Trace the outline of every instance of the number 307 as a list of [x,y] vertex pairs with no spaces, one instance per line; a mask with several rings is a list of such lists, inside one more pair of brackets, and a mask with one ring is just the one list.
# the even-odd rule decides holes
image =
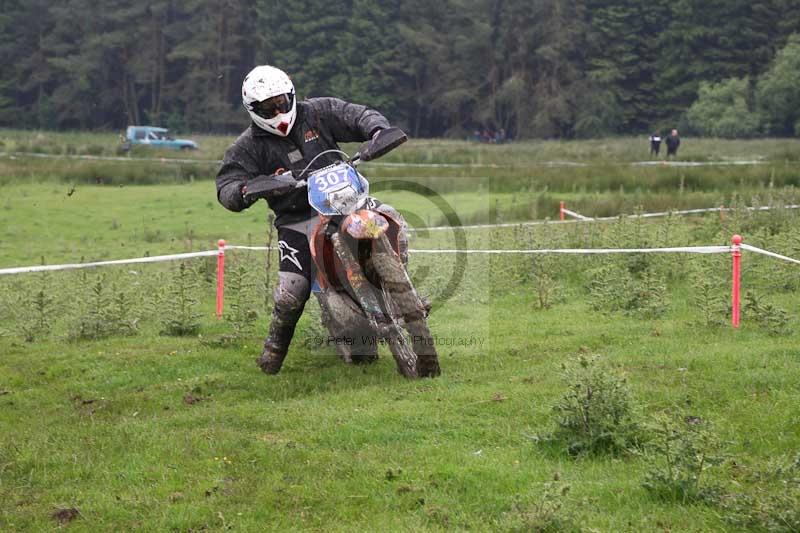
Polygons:
[[325,192],[332,187],[339,184],[342,180],[343,176],[338,173],[334,172],[330,172],[325,176],[317,176],[315,179],[315,184],[320,191]]

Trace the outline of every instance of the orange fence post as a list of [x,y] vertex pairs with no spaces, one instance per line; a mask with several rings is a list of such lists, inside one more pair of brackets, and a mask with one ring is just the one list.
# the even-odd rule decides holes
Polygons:
[[226,246],[225,240],[221,239],[218,241],[217,272],[217,282],[216,305],[216,313],[217,319],[221,318],[223,313],[224,297],[224,282],[225,244]]
[[732,288],[732,324],[733,328],[739,328],[740,322],[740,297],[741,257],[740,245],[743,239],[739,234],[732,237]]

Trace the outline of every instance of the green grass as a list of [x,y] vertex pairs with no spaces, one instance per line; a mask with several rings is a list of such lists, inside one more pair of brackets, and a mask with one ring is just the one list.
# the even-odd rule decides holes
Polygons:
[[[21,185],[6,185],[0,205],[0,268],[26,264],[70,262],[102,260],[212,249],[220,237],[236,244],[263,244],[268,209],[262,204],[239,214],[226,212],[217,202],[213,183],[205,181],[178,185],[138,186],[120,186],[74,185],[47,182]],[[565,200],[569,208],[589,216],[606,216],[621,213],[632,213],[639,208],[649,211],[730,205],[737,203],[767,205],[772,200],[784,203],[799,203],[794,190],[762,189],[757,199],[748,194],[737,200],[735,196],[718,193],[648,194],[644,192],[625,194],[617,191],[600,193],[552,193],[532,191],[510,193],[485,189],[483,193],[463,192],[444,192],[441,196],[457,213],[464,224],[549,218],[557,220],[559,200]],[[429,199],[413,192],[383,191],[376,194],[399,208],[414,226],[435,226],[446,222],[438,207]],[[474,180],[463,179],[477,190],[481,186]]]
[[[79,272],[0,279],[0,530],[40,530],[58,527],[55,510],[76,507],[81,515],[68,526],[75,530],[415,530],[532,528],[544,493],[555,476],[570,487],[556,516],[576,529],[606,531],[711,531],[732,529],[725,506],[666,502],[653,498],[641,485],[653,459],[646,455],[570,457],[563,442],[545,439],[557,428],[551,407],[567,389],[559,377],[561,365],[579,353],[595,353],[626,378],[645,418],[670,410],[711,421],[729,459],[708,477],[729,493],[792,492],[798,488],[765,484],[757,474],[796,454],[800,443],[800,352],[796,268],[745,253],[744,285],[789,312],[788,333],[775,336],[746,313],[741,330],[700,325],[704,310],[696,308],[692,275],[706,262],[724,300],[728,295],[729,258],[667,255],[646,263],[668,287],[669,309],[652,321],[592,310],[586,285],[603,261],[622,270],[639,265],[634,258],[560,257],[468,257],[466,277],[452,298],[434,310],[429,325],[440,341],[442,378],[413,382],[402,380],[385,351],[377,365],[345,367],[329,349],[314,347],[319,332],[317,304],[310,302],[282,373],[269,378],[254,366],[267,320],[262,308],[256,331],[232,347],[207,342],[229,331],[230,323],[213,319],[213,281],[200,283],[201,337],[177,338],[159,336],[159,311],[143,316],[139,335],[78,342],[68,340],[76,303]],[[212,248],[220,236],[235,244],[263,243],[266,209],[256,208],[240,214],[225,212],[216,202],[212,182],[117,187],[77,184],[71,196],[69,184],[33,176],[5,186],[0,208],[0,267],[97,259],[111,259]],[[753,244],[798,256],[797,213],[753,214],[741,211],[720,220],[717,215],[687,219],[469,232],[469,247],[557,247],[722,244],[739,231]],[[556,195],[537,187],[514,193],[479,186],[442,193],[464,221],[554,216]],[[23,342],[15,326],[10,297],[43,287],[55,299],[54,330],[36,343]],[[108,268],[89,273],[136,289],[135,302],[160,287],[169,265]],[[410,259],[415,283],[436,302],[454,266],[454,257],[417,256]],[[562,196],[588,214],[601,214],[602,203],[637,206],[651,195],[615,189]],[[408,192],[384,191],[378,195],[417,221],[435,225],[442,214],[430,200]],[[548,268],[557,282],[552,309],[538,310],[534,272]],[[663,194],[662,202],[706,202],[718,192]],[[452,236],[435,234],[416,238],[415,248],[452,247]],[[262,254],[231,254],[231,262],[248,261],[254,272],[261,268]],[[778,201],[793,199],[793,191],[771,189]]]
[[[681,167],[659,166],[631,167],[628,162],[646,159],[645,141],[631,137],[590,141],[545,141],[487,145],[462,141],[414,140],[380,161],[387,163],[410,163],[423,166],[395,166],[365,165],[363,171],[377,190],[397,182],[418,184],[462,202],[481,203],[480,209],[462,210],[464,223],[556,217],[558,201],[568,201],[569,208],[590,216],[607,216],[639,209],[651,211],[730,205],[742,197],[746,201],[758,195],[764,203],[777,191],[800,188],[800,141],[792,139],[740,141],[709,139],[687,139],[680,160],[719,161],[738,159],[759,160],[765,164],[739,166]],[[22,182],[62,184],[66,192],[75,187],[85,191],[87,185],[123,186],[153,184],[177,185],[211,181],[216,173],[218,161],[235,136],[194,136],[200,144],[199,151],[160,151],[139,147],[120,161],[79,159],[63,156],[82,155],[118,156],[119,137],[112,133],[52,132],[0,130],[0,151],[52,155],[55,159],[21,155],[0,157],[0,182],[5,188]],[[587,166],[575,167],[551,167],[541,163],[570,160]],[[432,215],[428,225],[442,224],[443,220]],[[357,145],[348,145],[343,148],[353,153]],[[455,164],[456,166],[424,166],[428,164]],[[203,196],[200,206],[210,201]]]
[[[593,163],[607,162],[614,163],[649,160],[649,143],[646,137],[619,137],[606,139],[573,141],[524,141],[498,145],[491,145],[462,141],[438,139],[412,139],[406,147],[386,157],[383,161],[413,163],[459,163],[464,164],[525,166],[544,162],[567,161]],[[0,149],[11,152],[15,151],[54,154],[116,155],[120,142],[120,132],[98,132],[68,131],[62,132],[0,129]],[[778,162],[800,160],[800,139],[788,139],[731,140],[711,138],[684,138],[679,152],[681,160],[694,161],[754,160]],[[237,135],[209,135],[181,134],[177,137],[196,139],[200,149],[196,151],[155,151],[160,157],[206,159],[219,159]],[[132,155],[146,157],[155,152],[143,147]]]
[[[255,369],[256,341],[237,349],[210,349],[190,340],[150,337],[83,343],[6,344],[2,361],[1,421],[12,431],[2,432],[1,522],[7,529],[39,529],[52,525],[51,512],[56,507],[78,507],[83,517],[73,524],[80,530],[115,529],[221,528],[232,523],[241,529],[419,529],[500,527],[515,516],[515,501],[526,507],[536,504],[546,482],[556,474],[573,488],[563,504],[582,526],[604,530],[648,530],[661,524],[674,530],[713,530],[724,526],[713,508],[670,505],[651,500],[639,484],[648,464],[642,459],[571,459],[558,450],[530,439],[553,428],[550,408],[564,388],[555,377],[560,363],[586,345],[625,371],[646,411],[653,413],[677,404],[714,423],[741,465],[755,466],[796,450],[799,434],[797,334],[778,342],[747,326],[740,333],[726,329],[698,332],[675,316],[656,325],[629,319],[597,317],[580,302],[563,304],[546,313],[533,312],[531,293],[493,299],[477,316],[450,306],[431,318],[431,326],[438,336],[486,335],[487,348],[442,349],[443,378],[409,384],[396,375],[388,358],[369,368],[344,367],[332,354],[294,348],[282,374],[268,379]],[[201,401],[190,405],[185,399],[190,394]]]

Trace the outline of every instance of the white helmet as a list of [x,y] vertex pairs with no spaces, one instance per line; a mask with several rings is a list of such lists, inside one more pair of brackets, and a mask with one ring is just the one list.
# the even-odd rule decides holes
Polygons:
[[[283,137],[287,136],[296,119],[296,103],[294,86],[287,74],[278,68],[266,65],[255,67],[245,78],[242,87],[242,101],[253,121],[258,127],[270,133]],[[260,108],[259,104],[263,104],[271,99],[265,110]],[[286,95],[284,99],[274,98]]]

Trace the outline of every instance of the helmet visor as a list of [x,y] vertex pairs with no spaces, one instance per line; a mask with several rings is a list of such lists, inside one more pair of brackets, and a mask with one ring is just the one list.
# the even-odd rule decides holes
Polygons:
[[280,114],[289,112],[292,106],[293,96],[292,94],[281,94],[252,104],[253,111],[262,118],[269,119],[273,118]]

